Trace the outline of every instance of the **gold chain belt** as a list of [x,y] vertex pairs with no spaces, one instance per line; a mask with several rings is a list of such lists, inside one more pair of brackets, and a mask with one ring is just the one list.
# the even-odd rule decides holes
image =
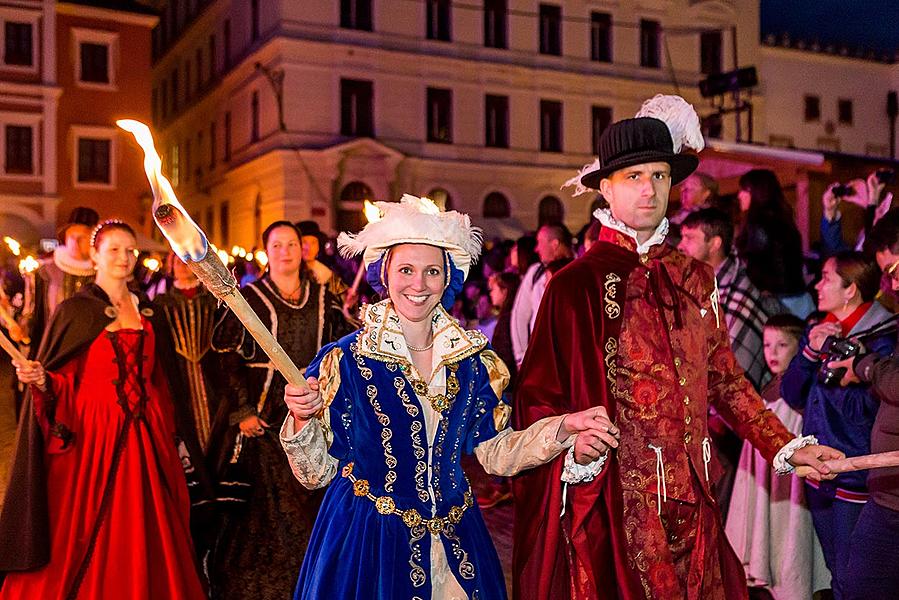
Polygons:
[[413,508],[402,510],[398,509],[393,498],[389,496],[376,496],[371,493],[369,481],[365,479],[358,479],[352,474],[354,463],[348,463],[342,470],[341,475],[352,482],[354,495],[358,497],[364,497],[374,502],[377,512],[382,515],[395,515],[401,517],[405,525],[410,529],[423,525],[432,535],[437,535],[443,532],[448,525],[454,525],[460,522],[466,510],[474,504],[470,489],[464,493],[464,503],[459,506],[453,506],[445,517],[439,517],[423,518],[419,512]]

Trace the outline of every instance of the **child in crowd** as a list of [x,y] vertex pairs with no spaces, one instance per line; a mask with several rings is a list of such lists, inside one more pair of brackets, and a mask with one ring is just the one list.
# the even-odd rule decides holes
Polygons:
[[[755,598],[773,598],[777,600],[789,600],[797,598],[812,598],[814,592],[829,588],[830,576],[805,501],[802,481],[797,476],[776,476],[771,466],[748,444],[744,444],[739,462],[726,525],[726,534],[743,564]],[[770,318],[763,329],[763,346],[766,363],[774,378],[762,389],[762,396],[768,409],[772,410],[790,431],[798,435],[802,430],[802,415],[785,403],[780,392],[782,375],[798,351],[800,339],[807,325],[793,314],[781,314]]]

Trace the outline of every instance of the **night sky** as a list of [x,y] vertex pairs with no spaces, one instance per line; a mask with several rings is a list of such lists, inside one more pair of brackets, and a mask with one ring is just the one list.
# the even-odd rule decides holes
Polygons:
[[787,31],[795,39],[802,39],[810,42],[817,40],[823,45],[831,43],[838,45],[843,44],[850,48],[862,48],[892,55],[899,47],[899,1],[889,0],[761,0],[761,32],[762,38],[771,33],[778,35]]

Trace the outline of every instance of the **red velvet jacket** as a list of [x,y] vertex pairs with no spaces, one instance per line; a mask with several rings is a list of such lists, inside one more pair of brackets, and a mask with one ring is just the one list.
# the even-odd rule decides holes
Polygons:
[[626,539],[621,518],[622,489],[657,493],[656,457],[649,444],[662,448],[668,497],[695,502],[696,488],[713,503],[707,480],[715,481],[715,464],[706,478],[702,444],[707,437],[707,410],[711,403],[732,427],[770,459],[793,437],[764,405],[733,358],[723,320],[713,309],[714,279],[711,268],[664,245],[653,246],[646,255],[637,256],[633,239],[605,227],[599,240],[586,255],[553,276],[543,299],[520,376],[513,414],[516,428],[523,428],[543,417],[603,404],[622,431],[622,443],[593,482],[569,486],[565,518],[560,518],[563,457],[516,478],[516,521],[513,568],[515,574],[514,595],[518,598],[555,598],[625,599],[645,597],[626,561]]

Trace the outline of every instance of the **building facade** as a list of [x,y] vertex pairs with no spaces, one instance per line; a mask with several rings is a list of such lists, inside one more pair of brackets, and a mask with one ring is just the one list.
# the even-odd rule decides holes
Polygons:
[[36,241],[40,236],[52,235],[52,227],[55,223],[59,201],[56,165],[56,136],[58,100],[62,91],[55,83],[55,3],[48,0],[0,3],[0,34],[3,38],[0,66],[0,230],[18,239]]
[[899,88],[899,64],[892,58],[865,52],[851,52],[845,48],[768,35],[757,50],[762,92],[769,108],[763,115],[767,128],[767,137],[759,137],[759,141],[775,146],[811,149],[880,158],[892,158],[890,138],[890,122],[896,120],[888,115],[888,96]]
[[744,17],[738,2],[682,0],[577,0],[558,2],[487,0],[482,2],[354,0],[250,1],[215,0],[208,2],[159,2],[160,22],[154,33],[153,112],[159,146],[180,198],[219,246],[257,246],[262,227],[274,219],[315,219],[329,232],[360,227],[362,199],[396,200],[403,192],[427,195],[468,213],[492,235],[512,236],[545,220],[561,218],[574,229],[588,221],[592,199],[573,199],[559,186],[593,158],[600,133],[609,122],[635,114],[643,100],[657,93],[681,93],[703,113],[712,107],[699,97],[697,85],[705,72],[732,68],[733,49],[757,43],[758,26],[733,38],[734,25]]
[[0,69],[0,230],[31,245],[41,238],[54,238],[56,227],[76,205],[93,206],[104,217],[118,217],[138,226],[146,224],[147,186],[140,153],[114,125],[116,119],[126,117],[150,120],[150,33],[158,19],[149,8],[130,2],[94,2],[86,3],[26,0],[0,3],[0,33],[3,53]]

